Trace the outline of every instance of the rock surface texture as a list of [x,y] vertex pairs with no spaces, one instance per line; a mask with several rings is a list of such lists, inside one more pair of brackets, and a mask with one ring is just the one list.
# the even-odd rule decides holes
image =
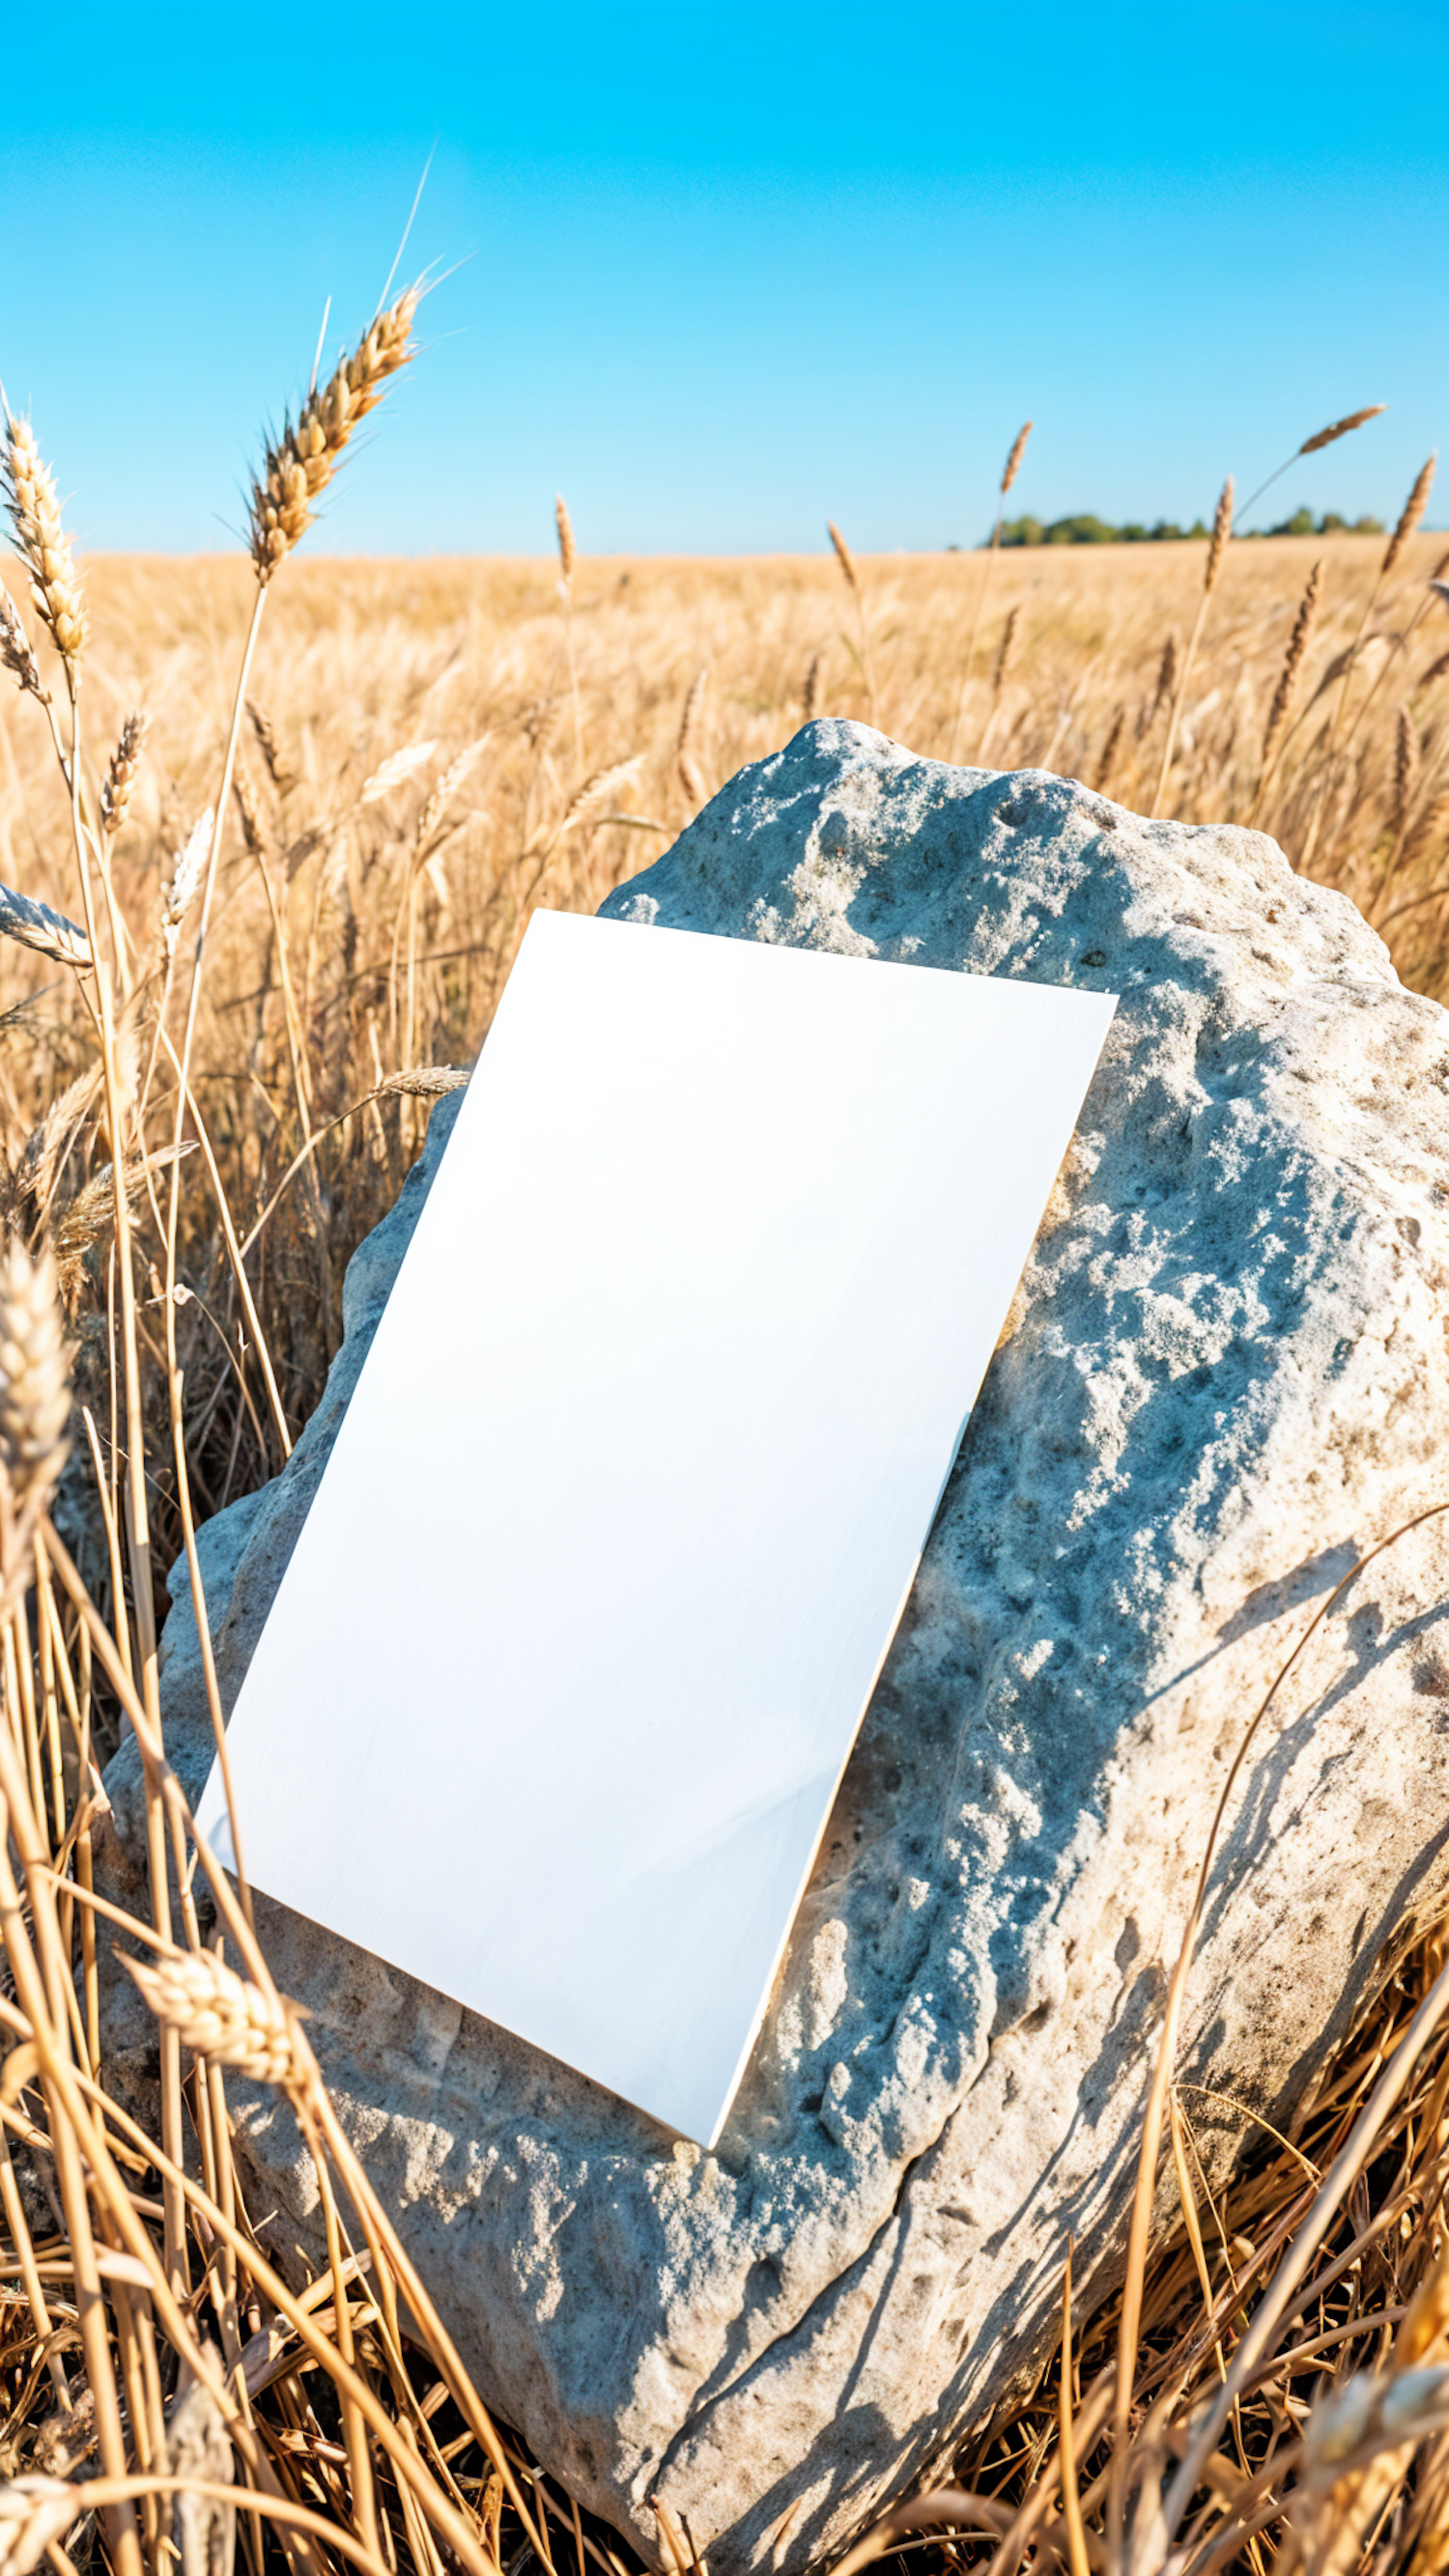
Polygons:
[[[323,2069],[485,2393],[567,2486],[657,2557],[656,2496],[687,2523],[718,2576],[807,2564],[930,2464],[1049,2337],[1067,2232],[1100,2287],[1119,2255],[1164,1987],[1228,1762],[1283,1657],[1360,1551],[1449,1488],[1449,1014],[1400,988],[1381,943],[1344,898],[1300,880],[1266,837],[1138,819],[1069,781],[938,766],[857,725],[822,721],[727,785],[658,864],[608,899],[616,918],[1119,992],[1114,1029],[847,1774],[731,2132],[707,2157],[508,2036],[270,1904],[258,1908],[279,1982],[308,2006]],[[1227,1815],[1189,1997],[1181,2073],[1282,2121],[1404,1914],[1433,1902],[1449,1874],[1449,1536],[1431,1521],[1350,1585],[1279,1694]],[[224,1695],[235,1696],[450,1123],[444,1108],[398,1207],[351,1264],[345,1349],[286,1474],[210,1524],[202,1540]],[[284,2104],[235,2088],[245,2153],[278,2244],[321,2243],[311,2171]],[[210,1735],[184,1564],[163,1676],[169,1751],[193,1791],[210,1765]],[[545,1799],[536,1817],[478,1815],[479,1872],[494,1833],[539,1833],[539,1904],[549,1902]],[[121,1844],[140,1849],[134,1764],[123,1753],[109,1776]],[[1242,2122],[1199,2101],[1225,2153]],[[809,1152],[809,1098],[779,1102]]]

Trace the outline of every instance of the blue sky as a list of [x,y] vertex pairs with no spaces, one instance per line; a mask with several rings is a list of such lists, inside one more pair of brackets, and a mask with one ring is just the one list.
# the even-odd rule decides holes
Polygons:
[[[588,551],[814,549],[831,514],[862,550],[977,540],[1009,440],[1027,414],[1037,423],[1013,507],[1139,517],[1207,515],[1226,469],[1248,490],[1302,437],[1350,407],[1385,400],[1388,416],[1284,478],[1271,503],[1394,514],[1424,455],[1449,432],[1445,156],[1449,10],[1415,4],[1036,6],[795,7],[542,9],[320,3],[291,15],[175,6],[96,10],[82,1],[57,22],[64,48],[44,80],[7,82],[0,117],[8,222],[0,296],[0,365],[12,403],[31,409],[85,544],[190,549],[231,544],[258,428],[304,386],[326,296],[333,296],[329,342],[353,336],[375,303],[426,155],[436,153],[408,257],[454,269],[425,307],[426,352],[341,480],[313,544],[337,551],[542,551],[560,487]],[[1449,522],[1449,462],[1430,519]]]

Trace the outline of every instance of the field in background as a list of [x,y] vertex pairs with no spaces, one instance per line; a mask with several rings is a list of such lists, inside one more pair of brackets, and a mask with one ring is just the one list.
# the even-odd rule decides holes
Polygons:
[[[395,1195],[442,1077],[476,1053],[532,905],[593,909],[612,885],[650,863],[734,770],[781,747],[808,713],[866,718],[920,753],[1067,773],[1144,812],[1156,799],[1175,704],[1178,730],[1160,810],[1196,821],[1256,821],[1379,920],[1405,980],[1443,998],[1449,982],[1449,615],[1426,587],[1447,540],[1415,536],[1375,597],[1383,540],[1352,536],[1230,545],[1183,685],[1208,552],[1202,543],[882,559],[578,560],[563,598],[555,562],[289,562],[268,611],[207,948],[180,1216],[176,1409],[198,1518],[264,1480],[312,1409],[340,1337],[344,1263]],[[167,2265],[209,2267],[193,2296],[256,2405],[252,2429],[208,2417],[217,2473],[273,2482],[274,2510],[372,2576],[577,2568],[626,2576],[619,2544],[579,2519],[452,2371],[438,2333],[407,2340],[396,2302],[423,2307],[302,2048],[256,1986],[229,1988],[241,2036],[182,1988],[210,1957],[189,1911],[175,1989],[157,2003],[174,2136],[184,2120],[214,2202],[158,2165],[134,2207],[78,2097],[46,2097],[56,2138],[82,2137],[111,2292],[80,2356],[86,2190],[75,2166],[61,2225],[32,2070],[17,2064],[0,2146],[6,2270],[27,2285],[0,2304],[1,2473],[85,2474],[107,2442],[85,2390],[111,2389],[111,2451],[171,2479],[176,2356],[191,2349],[143,2230],[165,2202]],[[1187,2117],[1173,2092],[1168,2140],[1187,2224],[1154,2253],[1115,2357],[1120,2301],[1101,2309],[1054,2367],[960,2455],[961,2495],[922,2507],[931,2569],[1112,2566],[1125,2494],[1155,2495],[1290,2244],[1310,2245],[1302,2290],[1212,2450],[1177,2571],[1294,2566],[1285,2484],[1311,2576],[1449,2564],[1449,2044],[1428,2032],[1449,2005],[1442,1926],[1400,1944],[1366,2030],[1329,2066],[1295,2145],[1264,2138],[1225,2197],[1197,2189]],[[176,1121],[175,1073],[157,1038],[185,1021],[195,924],[165,910],[216,782],[254,579],[246,560],[97,560],[86,569],[94,633],[81,697],[95,779],[132,708],[151,728],[112,868],[129,951],[118,979],[117,1097],[125,1132],[164,1158]],[[76,976],[0,938],[0,1115],[5,1233],[55,1251],[112,1524],[109,1555],[87,1449],[74,1452],[57,1514],[118,1641],[144,1625],[112,1581],[124,1513],[112,1196],[94,1032]],[[234,2210],[222,2079],[226,2063],[261,2065],[316,2121],[373,2266],[368,2287],[334,2231],[331,2274],[299,2305],[267,2274]],[[35,1805],[89,1886],[87,1767],[61,1739],[52,1652],[85,1744],[104,1752],[124,1706],[143,1741],[147,1713],[76,1598],[31,1637],[20,1595],[8,1612]],[[72,819],[39,708],[11,689],[0,695],[0,880],[75,915]],[[183,1545],[163,1342],[166,1166],[127,1165],[135,1235],[139,1403],[157,1570]],[[44,1931],[58,1890],[72,1909],[49,1935],[78,2061],[96,2064],[94,1920],[39,1853],[27,1897]],[[23,2547],[7,2548],[0,2484],[0,2566],[23,2576],[79,2512],[78,2492],[36,2502]],[[1267,778],[1264,739],[1311,567],[1322,584]],[[167,2519],[140,2478],[141,2550],[152,2576],[171,2563]],[[1384,2066],[1408,2032],[1419,2061],[1396,2102]],[[144,2181],[154,2142],[128,2130],[118,2151]],[[205,2530],[182,2544],[185,2576],[211,2567]],[[1159,2568],[1145,2502],[1133,2567]],[[250,2512],[240,2525],[248,2571],[264,2563]],[[261,1335],[238,1301],[244,1265]]]

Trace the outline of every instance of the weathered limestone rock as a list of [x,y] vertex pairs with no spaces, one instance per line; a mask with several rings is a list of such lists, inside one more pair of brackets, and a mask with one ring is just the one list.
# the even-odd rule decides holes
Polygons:
[[[663,860],[608,901],[620,918],[1118,990],[1116,1025],[847,1776],[733,2128],[715,2157],[675,2143],[580,2078],[273,1905],[259,1909],[279,1980],[308,2005],[322,2064],[484,2391],[561,2479],[653,2554],[655,2495],[687,2520],[717,2573],[808,2562],[931,2461],[1048,2337],[1067,2230],[1100,2283],[1120,2249],[1136,2124],[1188,1895],[1228,1760],[1284,1653],[1360,1550],[1449,1486],[1444,1284],[1449,1273],[1449,1015],[1400,989],[1381,944],[1345,899],[1299,880],[1265,837],[1139,820],[1068,781],[940,767],[852,724],[818,723],[727,786]],[[1227,1821],[1186,2018],[1183,2075],[1283,2120],[1405,1911],[1432,1902],[1449,1876],[1449,1541],[1439,1521],[1390,1550],[1350,1589],[1283,1690]],[[441,1149],[446,1108],[399,1205],[351,1265],[345,1350],[288,1472],[202,1533],[224,1693],[236,1691]],[[279,2243],[319,2239],[311,2174],[285,2107],[236,2089],[257,2193]],[[194,1790],[211,1756],[184,1566],[164,1676],[169,1749]],[[548,1785],[530,1815],[478,1815],[479,1876],[495,1834],[537,1838],[539,1906],[549,1904]],[[133,1767],[123,1754],[109,1776],[120,1832],[137,1842]],[[413,1502],[396,1533],[401,1556],[428,1540]],[[809,1154],[810,1101],[780,1101]]]

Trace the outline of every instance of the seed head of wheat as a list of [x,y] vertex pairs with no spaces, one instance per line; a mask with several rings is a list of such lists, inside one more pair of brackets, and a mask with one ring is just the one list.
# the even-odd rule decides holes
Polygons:
[[1356,411],[1336,421],[1304,441],[1297,453],[1301,457],[1313,453],[1336,441],[1386,410],[1387,405],[1375,404]]
[[18,611],[8,592],[0,584],[0,664],[11,673],[22,690],[33,694],[43,703],[49,703],[48,693],[44,688],[34,650],[25,631]]
[[1403,549],[1417,529],[1426,508],[1435,473],[1436,453],[1431,453],[1418,476],[1386,548],[1380,571],[1381,580],[1390,573]]
[[432,759],[438,750],[437,740],[426,740],[401,748],[385,758],[364,781],[358,793],[357,802],[360,807],[378,803]]
[[250,549],[258,581],[264,586],[315,520],[312,505],[333,479],[343,452],[359,424],[381,401],[391,378],[416,355],[411,333],[421,290],[414,285],[374,319],[351,356],[341,360],[327,385],[310,393],[295,423],[287,420],[279,437],[267,445],[261,470],[253,482],[250,509]]
[[247,712],[270,775],[279,795],[285,796],[296,784],[296,775],[284,757],[270,715],[259,702],[249,697],[246,702]]
[[470,1078],[466,1070],[437,1066],[407,1069],[385,1077],[375,1088],[373,1096],[379,1098],[402,1096],[424,1098],[438,1098],[466,1087]]
[[21,1242],[13,1236],[0,1253],[0,1459],[17,1502],[53,1481],[63,1463],[63,1446],[71,1409],[70,1349],[66,1340],[55,1265],[48,1249],[33,1261]]
[[150,721],[144,711],[132,711],[124,720],[120,735],[112,752],[100,793],[100,812],[103,835],[112,839],[123,827],[138,772]]
[[7,936],[56,962],[82,970],[90,968],[93,958],[85,931],[51,908],[0,883],[0,936]]
[[1000,485],[1000,495],[1004,499],[1013,484],[1019,470],[1033,423],[1029,418],[1019,431],[1008,456]]
[[598,770],[585,779],[569,801],[559,826],[557,839],[592,818],[621,786],[633,779],[642,763],[643,754],[636,754]]
[[859,583],[856,565],[848,544],[833,521],[827,521],[828,533],[844,575],[850,588],[858,593]]
[[6,408],[4,449],[0,457],[0,489],[13,527],[16,551],[30,576],[32,601],[64,662],[70,687],[78,686],[80,662],[88,632],[83,590],[74,565],[71,541],[64,531],[52,474],[41,459],[29,422],[12,416]]
[[164,1954],[152,1962],[127,1957],[124,1962],[154,2016],[177,2031],[181,2044],[222,2065],[235,2067],[253,2081],[281,2084],[296,2070],[295,2034],[280,1998],[271,1998],[208,1951]]
[[823,651],[817,651],[812,657],[805,673],[801,700],[803,721],[807,723],[814,721],[818,715],[821,689],[821,678],[824,656]]
[[1204,584],[1205,593],[1210,594],[1214,588],[1220,573],[1233,519],[1234,479],[1230,474],[1226,479],[1218,503],[1209,545]]
[[214,832],[215,810],[208,806],[193,825],[176,857],[164,898],[163,920],[166,930],[174,936],[199,891],[205,871]]
[[1299,607],[1270,710],[1264,738],[1263,755],[1265,761],[1270,756],[1286,718],[1315,617],[1323,569],[1322,559],[1314,563]]
[[571,583],[577,559],[576,545],[570,514],[562,494],[556,496],[555,520],[562,577],[566,584]]

